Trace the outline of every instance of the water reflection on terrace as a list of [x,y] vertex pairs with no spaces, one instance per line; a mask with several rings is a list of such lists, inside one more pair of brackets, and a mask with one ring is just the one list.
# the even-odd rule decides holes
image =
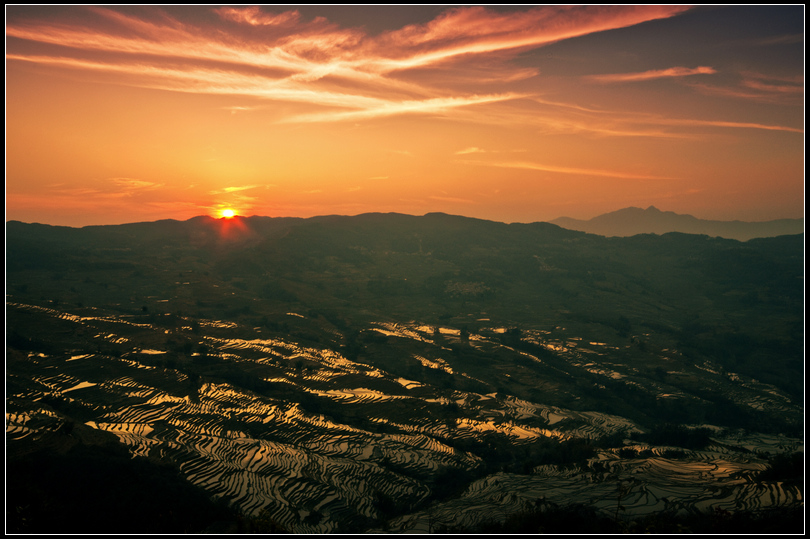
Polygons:
[[86,382],[82,382],[74,386],[67,389],[62,390],[62,394],[72,391],[95,386],[98,384],[96,383]]
[[[346,372],[359,373],[372,377],[379,378],[385,376],[381,371],[364,364],[350,361],[336,351],[326,348],[321,349],[317,348],[303,347],[296,344],[278,339],[220,339],[209,337],[210,341],[217,344],[220,349],[251,350],[260,352],[288,360],[303,359],[315,361],[329,367]],[[274,363],[274,358],[263,358],[258,360],[252,360],[262,363]]]
[[424,336],[429,335],[434,331],[427,326],[411,326],[403,324],[380,322],[375,322],[374,325],[379,327],[370,328],[371,330],[387,336],[391,336],[412,339],[423,342],[429,342],[432,341]]
[[320,396],[326,396],[338,401],[343,401],[353,403],[363,403],[384,401],[410,399],[413,397],[398,395],[389,395],[378,391],[365,388],[357,388],[355,389],[344,389],[316,390],[309,391]]
[[225,328],[237,328],[238,324],[234,322],[223,321],[219,320],[206,320],[200,319],[199,322],[200,326],[206,327]]
[[441,370],[450,374],[454,374],[453,370],[444,360],[440,358],[436,358],[432,360],[419,355],[413,355],[414,359],[418,360],[423,366],[433,369]]
[[402,378],[396,378],[395,381],[407,389],[413,389],[424,386],[419,382],[410,380]]

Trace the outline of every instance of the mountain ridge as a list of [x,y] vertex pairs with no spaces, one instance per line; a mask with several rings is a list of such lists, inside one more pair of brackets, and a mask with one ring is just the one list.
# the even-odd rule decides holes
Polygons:
[[584,220],[567,217],[562,217],[548,221],[563,228],[611,237],[623,237],[646,233],[659,234],[674,232],[705,235],[745,241],[755,238],[780,236],[800,233],[804,232],[804,219],[780,219],[760,222],[707,220],[697,218],[691,215],[659,210],[654,205],[647,208],[629,207],[600,215],[588,220]]
[[474,222],[507,225],[535,225],[539,223],[546,223],[568,230],[610,237],[626,237],[641,234],[655,234],[660,235],[673,232],[702,235],[745,241],[756,238],[763,238],[804,233],[804,219],[778,219],[765,221],[719,220],[700,219],[689,214],[679,214],[672,211],[663,211],[652,205],[645,209],[633,206],[602,214],[587,220],[563,216],[549,221],[517,222],[505,222],[438,212],[429,212],[421,216],[396,212],[370,212],[354,215],[340,215],[336,214],[307,217],[239,215],[232,218],[218,218],[207,215],[198,215],[185,220],[167,219],[109,225],[91,225],[76,227],[8,220],[5,227],[15,227],[21,224],[48,227],[64,231],[89,229],[96,230],[123,230],[135,227],[150,227],[173,226],[181,228],[197,225],[214,226],[217,222],[250,223],[252,229],[263,229],[267,227],[289,226],[295,223],[327,223],[351,219],[362,221],[374,220],[386,217],[397,219],[422,219],[447,223]]

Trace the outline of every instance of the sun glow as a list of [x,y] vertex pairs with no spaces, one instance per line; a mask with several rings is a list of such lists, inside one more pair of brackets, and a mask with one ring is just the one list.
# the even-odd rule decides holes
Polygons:
[[226,218],[230,219],[236,215],[236,211],[230,208],[226,208],[224,209],[219,210],[220,217],[222,218]]

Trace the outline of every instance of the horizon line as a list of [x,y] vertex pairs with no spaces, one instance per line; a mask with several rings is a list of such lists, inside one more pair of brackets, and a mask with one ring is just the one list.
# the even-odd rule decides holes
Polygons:
[[685,216],[692,217],[700,221],[716,223],[770,223],[778,221],[803,221],[805,217],[787,217],[757,221],[705,219],[689,214],[683,214],[672,211],[659,209],[655,205],[651,205],[646,208],[635,206],[627,206],[619,209],[598,214],[589,219],[582,219],[565,216],[560,216],[550,220],[520,221],[503,221],[438,211],[433,211],[422,214],[414,214],[392,211],[388,212],[380,211],[372,211],[353,214],[323,214],[306,217],[287,215],[274,216],[253,214],[249,215],[243,215],[237,214],[231,217],[218,217],[208,214],[195,215],[187,219],[163,218],[147,221],[135,221],[119,223],[95,224],[77,226],[54,224],[35,221],[28,222],[17,219],[6,219],[6,225],[13,223],[79,229],[92,227],[121,226],[162,222],[167,221],[186,222],[202,218],[206,218],[216,221],[228,221],[236,219],[244,220],[254,218],[279,219],[294,219],[307,220],[331,217],[337,217],[350,218],[371,215],[394,215],[418,218],[433,215],[441,215],[488,222],[506,224],[524,224],[547,223],[560,226],[553,222],[566,219],[582,223],[586,223],[596,218],[627,210],[640,210],[645,212],[654,209],[661,213],[669,213],[678,216]]

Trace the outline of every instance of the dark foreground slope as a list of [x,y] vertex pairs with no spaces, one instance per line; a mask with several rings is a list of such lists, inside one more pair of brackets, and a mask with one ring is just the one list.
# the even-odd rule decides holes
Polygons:
[[[799,484],[779,475],[756,479],[774,455],[795,450],[803,429],[803,235],[744,242],[681,234],[606,239],[542,223],[509,225],[440,214],[423,216],[369,214],[355,217],[196,219],[77,229],[7,222],[7,443],[13,458],[28,465],[46,450],[62,455],[95,445],[92,434],[113,436],[133,456],[172,467],[181,478],[250,518],[233,529],[284,529],[294,531],[479,529],[484,524],[544,511],[548,517],[575,503],[616,522],[618,498],[628,518],[736,509],[751,512],[800,504]],[[25,493],[10,489],[6,508],[18,520],[43,518],[26,512]]]

